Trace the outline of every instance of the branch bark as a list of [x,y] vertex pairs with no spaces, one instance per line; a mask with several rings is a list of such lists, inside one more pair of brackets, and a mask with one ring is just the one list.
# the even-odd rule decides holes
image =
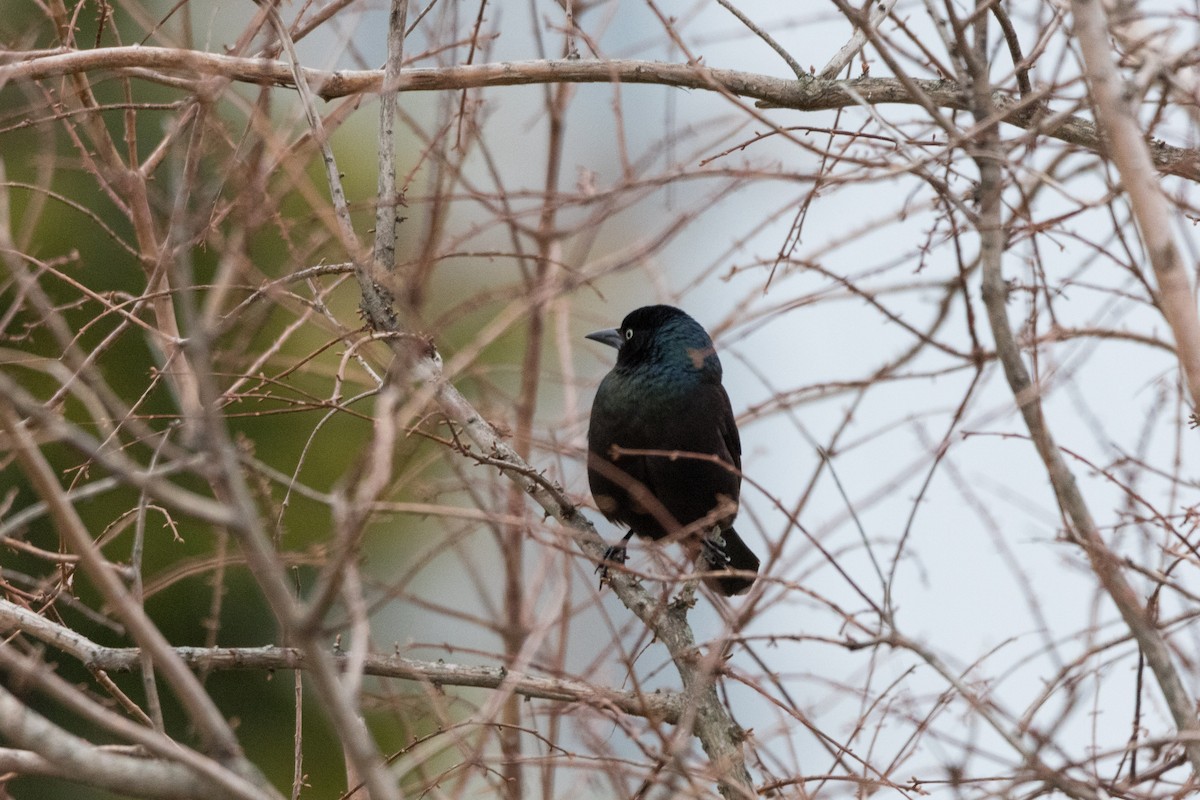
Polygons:
[[[470,666],[371,653],[363,664],[363,674],[417,681],[433,687],[452,686],[487,688],[505,687],[525,697],[582,703],[676,725],[682,717],[682,698],[678,693],[660,690],[650,693],[606,689],[584,681],[536,676],[496,667]],[[0,632],[21,632],[72,656],[88,669],[125,672],[141,669],[141,648],[104,647],[71,629],[6,600],[0,599]],[[303,650],[295,647],[264,646],[245,648],[176,647],[172,649],[179,660],[194,670],[219,671],[238,671],[307,670],[310,664]],[[339,666],[347,660],[346,655],[335,653],[330,656]],[[0,666],[7,663],[0,656]]]
[[[980,173],[979,233],[982,268],[982,294],[1000,362],[1031,438],[1046,469],[1071,540],[1083,549],[1099,582],[1112,601],[1137,642],[1171,712],[1194,772],[1200,774],[1200,727],[1194,705],[1172,661],[1170,651],[1154,619],[1126,579],[1120,561],[1103,540],[1089,508],[1055,441],[1040,401],[1040,388],[1032,382],[1007,316],[1007,289],[1001,265],[1006,243],[1002,220],[1003,154],[997,127],[989,124],[977,139],[975,160]],[[986,69],[981,65],[975,70],[974,115],[981,123],[993,117]],[[1137,165],[1145,171],[1136,179],[1145,183],[1151,174],[1148,162]],[[979,47],[980,58],[987,52]]]
[[[865,78],[843,81],[816,78],[786,79],[736,70],[712,69],[703,66],[623,59],[598,61],[564,59],[489,63],[438,68],[406,68],[396,83],[399,92],[460,90],[470,88],[567,82],[586,83],[640,83],[725,92],[757,101],[761,107],[814,111],[852,107],[862,99],[872,104],[919,104],[902,82],[894,78]],[[236,81],[294,88],[297,84],[290,65],[275,61],[169,48],[141,47],[114,47],[36,55],[19,61],[23,54],[9,54],[9,64],[0,67],[0,85],[17,80],[37,80],[93,70],[137,70],[137,77],[178,86],[178,75],[220,75]],[[992,103],[1003,122],[1099,153],[1104,152],[1099,132],[1091,121],[1068,114],[1056,114],[1044,102],[1020,100],[1004,92],[993,92]],[[384,79],[383,70],[324,71],[304,68],[299,71],[322,99],[379,91]],[[1156,170],[1200,182],[1200,151],[1152,140],[1145,143]],[[926,99],[944,109],[970,111],[970,89],[948,80],[913,80]]]
[[1105,144],[1103,151],[1113,162],[1120,176],[1158,285],[1158,304],[1172,332],[1194,413],[1200,412],[1200,320],[1188,273],[1172,232],[1177,217],[1162,190],[1145,139],[1127,96],[1123,79],[1116,66],[1109,42],[1107,17],[1098,0],[1072,0],[1076,37],[1083,57],[1085,74]]
[[234,797],[178,765],[102,750],[54,725],[27,707],[0,686],[0,712],[10,720],[5,728],[8,739],[28,749],[0,748],[0,772],[60,778],[110,791],[118,795],[183,800]]
[[[87,763],[89,770],[72,771],[72,759],[56,760],[36,737],[24,745],[29,751],[10,751],[8,755],[18,760],[11,769],[23,773],[16,763],[27,763],[34,774],[48,774],[107,788],[110,772],[124,773],[129,778],[120,791],[147,796],[156,793],[159,773],[177,778],[181,793],[200,782],[194,796],[217,796],[254,800],[280,797],[257,770],[244,764],[219,762],[182,744],[147,724],[141,724],[95,700],[59,676],[41,658],[19,655],[13,645],[0,643],[0,667],[9,675],[9,685],[25,690],[35,688],[64,709],[140,748],[139,763],[150,763],[146,755],[157,757],[158,768],[145,773],[138,769],[121,768],[124,763],[102,765],[95,762],[108,758],[112,752],[59,729],[36,715],[32,721],[17,715],[0,716],[0,729],[8,740],[18,744],[26,733],[47,728],[56,741],[51,747],[67,749]],[[45,633],[44,627],[60,628],[68,640],[82,637],[33,613],[6,603],[0,610],[0,630],[18,631],[12,623],[12,608],[23,615],[22,626]],[[139,668],[145,664],[146,650],[131,647]]]

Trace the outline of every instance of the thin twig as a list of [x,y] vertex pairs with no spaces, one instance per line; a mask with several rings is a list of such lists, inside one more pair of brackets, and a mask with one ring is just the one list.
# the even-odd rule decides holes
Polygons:
[[[803,79],[809,77],[803,68],[783,46],[769,34],[761,28],[728,0],[718,0],[719,4],[731,13],[751,31],[775,51],[787,64],[792,70],[798,79]],[[891,0],[894,4],[895,0]]]
[[[841,72],[860,52],[867,41],[867,35],[861,27],[856,27],[849,41],[844,45],[837,52],[817,74],[820,79],[832,80],[837,78]],[[874,6],[869,18],[871,27],[876,27],[889,15],[896,4],[896,0],[883,0]]]
[[1029,76],[1028,67],[1023,56],[1019,38],[1008,14],[999,2],[991,3],[991,10],[1001,28],[1012,59],[1021,97],[1025,98],[1032,93],[1032,87]]
[[374,261],[377,269],[388,272],[395,269],[395,244],[398,221],[398,208],[401,200],[396,187],[396,161],[398,141],[395,128],[399,80],[403,62],[405,30],[409,0],[392,0],[389,16],[387,44],[387,58],[380,95],[380,108],[378,142],[378,164]]

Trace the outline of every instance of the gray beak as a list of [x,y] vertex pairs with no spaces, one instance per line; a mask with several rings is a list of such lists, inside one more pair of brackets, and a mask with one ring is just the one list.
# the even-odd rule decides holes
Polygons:
[[619,330],[614,328],[602,330],[587,334],[585,338],[605,344],[614,348],[620,350],[624,342],[624,339]]

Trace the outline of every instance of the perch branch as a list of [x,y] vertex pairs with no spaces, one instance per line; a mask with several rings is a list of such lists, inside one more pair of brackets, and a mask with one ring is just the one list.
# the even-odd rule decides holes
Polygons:
[[[391,375],[425,387],[447,418],[459,425],[471,441],[548,514],[559,520],[573,534],[580,549],[599,564],[607,547],[588,520],[566,499],[560,487],[531,479],[534,471],[442,374],[442,358],[431,342],[403,332],[391,295],[376,279],[374,265],[367,263],[350,223],[349,210],[333,156],[307,85],[323,75],[302,69],[275,14],[274,24],[292,60],[286,76],[301,88],[300,98],[315,137],[321,145],[334,208],[339,220],[344,246],[355,265],[364,315],[375,332],[386,335],[397,357]],[[744,763],[743,732],[720,701],[713,676],[718,666],[713,659],[699,658],[693,633],[686,619],[686,609],[679,604],[666,607],[628,575],[614,571],[610,583],[620,600],[644,622],[666,646],[683,682],[693,731],[708,756],[721,793],[727,798],[754,797],[754,789]],[[396,75],[401,90],[410,85],[411,69]],[[374,88],[378,90],[380,73],[371,72]],[[328,657],[305,647],[308,657]],[[358,759],[365,764],[370,760],[364,751]],[[0,68],[0,84],[5,80],[4,68]],[[250,61],[257,66],[270,62]],[[559,64],[569,62],[533,62]]]
[[[610,584],[618,598],[643,622],[666,647],[679,673],[694,716],[693,731],[711,762],[722,795],[728,798],[754,797],[754,790],[745,766],[742,744],[744,734],[720,700],[712,676],[715,666],[699,655],[693,633],[686,619],[686,609],[678,605],[665,606],[626,572],[614,571],[610,574]],[[547,514],[560,522],[587,556],[598,564],[604,557],[606,544],[583,514],[568,502],[562,489],[551,482],[530,477],[535,472],[495,430],[441,374],[441,360],[435,351],[419,360],[412,371],[434,387],[434,398],[443,413],[460,427],[478,448],[488,454],[501,473],[518,484]]]

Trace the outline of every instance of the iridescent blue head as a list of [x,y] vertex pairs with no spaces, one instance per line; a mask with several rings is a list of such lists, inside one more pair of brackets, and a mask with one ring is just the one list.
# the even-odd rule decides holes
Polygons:
[[722,368],[711,339],[702,326],[682,310],[665,304],[639,308],[629,313],[618,328],[597,331],[585,337],[618,349],[618,358],[614,371],[621,373],[630,373],[649,369],[675,375],[685,375],[720,382]]

